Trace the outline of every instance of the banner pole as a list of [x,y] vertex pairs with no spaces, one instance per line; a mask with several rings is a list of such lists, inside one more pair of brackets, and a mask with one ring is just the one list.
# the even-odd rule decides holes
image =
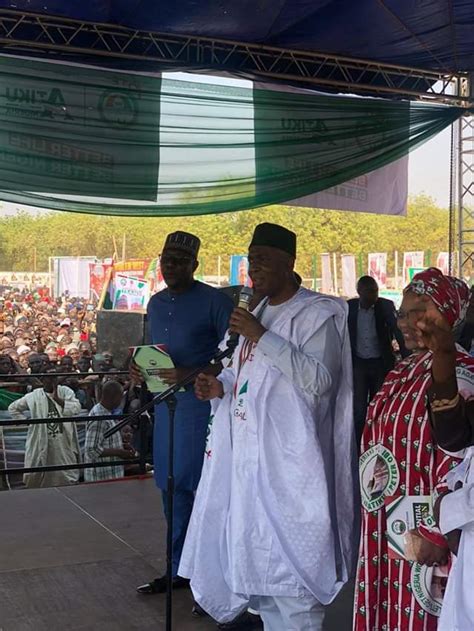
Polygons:
[[395,290],[398,291],[399,285],[399,268],[398,251],[394,251],[394,268],[395,286]]
[[313,291],[317,291],[317,257],[316,255],[312,255],[312,287]]

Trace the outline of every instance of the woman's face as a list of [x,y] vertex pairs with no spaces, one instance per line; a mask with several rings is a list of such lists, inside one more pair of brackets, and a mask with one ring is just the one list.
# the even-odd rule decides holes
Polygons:
[[420,348],[417,334],[419,330],[416,325],[419,320],[422,319],[426,310],[426,304],[421,296],[410,291],[405,294],[400,308],[398,312],[397,323],[404,337],[405,345],[408,350],[413,350]]

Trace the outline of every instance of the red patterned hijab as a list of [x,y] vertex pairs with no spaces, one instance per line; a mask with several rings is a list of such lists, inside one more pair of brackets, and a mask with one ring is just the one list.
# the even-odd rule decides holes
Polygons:
[[469,288],[463,280],[453,277],[445,275],[437,268],[430,268],[415,275],[411,283],[405,288],[404,293],[411,292],[421,295],[425,295],[432,299],[439,311],[444,314],[451,326],[454,327],[458,325],[464,320],[469,302],[470,296]]

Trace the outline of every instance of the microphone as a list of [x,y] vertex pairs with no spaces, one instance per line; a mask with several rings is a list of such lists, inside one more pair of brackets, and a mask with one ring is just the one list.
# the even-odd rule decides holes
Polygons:
[[[245,286],[241,289],[239,297],[238,307],[243,309],[249,312],[249,307],[253,294],[253,288]],[[227,341],[227,348],[232,350],[236,348],[239,340],[239,333],[231,333]]]

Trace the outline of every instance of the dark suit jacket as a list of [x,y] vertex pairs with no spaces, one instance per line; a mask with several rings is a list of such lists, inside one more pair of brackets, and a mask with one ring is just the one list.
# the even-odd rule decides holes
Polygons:
[[[392,344],[393,339],[397,339],[402,357],[406,357],[409,353],[406,349],[403,336],[397,325],[395,305],[392,301],[383,298],[379,298],[375,305],[375,319],[378,338],[384,363],[387,371],[392,369],[395,364],[395,355],[393,351]],[[353,356],[355,356],[357,345],[357,322],[359,307],[359,299],[355,298],[348,301],[349,308],[348,325]]]

